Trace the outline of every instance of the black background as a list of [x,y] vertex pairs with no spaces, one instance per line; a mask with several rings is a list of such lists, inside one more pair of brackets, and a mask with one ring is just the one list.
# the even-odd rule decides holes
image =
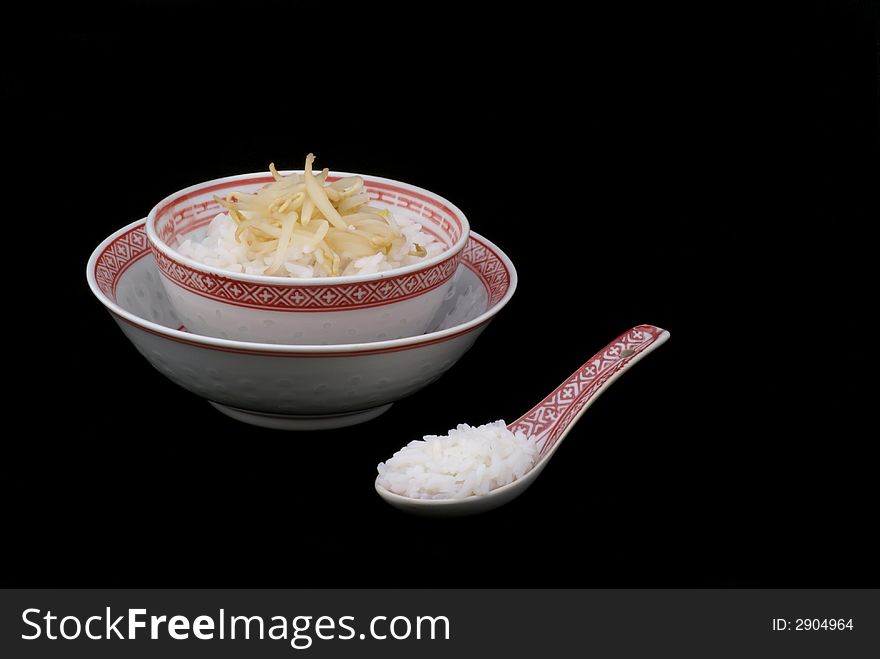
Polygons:
[[[560,6],[492,10],[283,5],[132,2],[107,9],[41,10],[15,24],[4,44],[7,170],[6,254],[19,285],[7,290],[7,431],[2,456],[4,586],[666,586],[876,586],[876,462],[871,461],[875,424],[865,425],[876,385],[865,375],[876,341],[873,245],[867,237],[877,218],[878,112],[876,6],[866,2],[806,3],[785,12],[639,6],[576,14]],[[307,151],[316,152],[320,166],[397,178],[434,190],[462,208],[475,228],[508,252],[520,274],[518,293],[459,364],[439,381],[363,426],[318,434],[283,434],[234,423],[164,378],[139,357],[86,287],[83,269],[93,246],[176,189],[208,179],[267,167],[299,168]],[[673,338],[611,389],[588,413],[527,495],[494,513],[467,519],[429,520],[407,517],[386,506],[372,491],[375,464],[415,436],[522,414],[612,337],[639,322],[663,326]]]

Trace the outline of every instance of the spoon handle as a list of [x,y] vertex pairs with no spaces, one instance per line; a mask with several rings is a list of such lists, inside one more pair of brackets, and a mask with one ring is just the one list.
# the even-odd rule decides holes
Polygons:
[[541,458],[546,458],[594,401],[619,377],[628,369],[646,355],[664,343],[670,336],[666,330],[650,325],[639,325],[623,333],[596,354],[537,405],[507,427],[513,432],[521,431],[527,435],[538,436]]

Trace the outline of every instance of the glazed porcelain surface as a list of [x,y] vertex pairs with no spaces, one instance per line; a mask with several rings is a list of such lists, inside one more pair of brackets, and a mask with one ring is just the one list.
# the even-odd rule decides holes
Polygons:
[[[396,217],[405,217],[421,224],[422,229],[447,247],[444,252],[417,264],[368,275],[307,279],[234,273],[199,263],[179,254],[174,248],[184,236],[199,241],[206,231],[208,223],[223,209],[215,199],[235,191],[252,192],[275,179],[266,172],[212,180],[186,188],[159,202],[148,215],[146,230],[163,286],[178,317],[193,333],[236,340],[288,344],[336,344],[380,341],[424,334],[449,293],[469,237],[469,224],[463,213],[447,200],[427,190],[393,180],[361,175],[372,205],[390,210]],[[330,181],[353,174],[335,173],[328,177]]]
[[415,499],[391,492],[375,481],[375,490],[388,503],[406,512],[428,516],[455,516],[481,513],[504,505],[524,492],[536,479],[574,426],[588,409],[612,384],[635,364],[667,341],[670,335],[668,331],[652,325],[639,325],[623,333],[597,353],[535,406],[516,421],[508,425],[508,430],[536,438],[539,449],[539,457],[533,467],[522,477],[483,495],[454,499]]
[[112,234],[93,252],[86,273],[92,291],[106,307],[140,354],[173,382],[202,397],[229,416],[245,422],[268,427],[303,430],[346,426],[366,421],[387,410],[390,404],[423,388],[444,374],[473,344],[489,322],[509,300],[516,289],[516,273],[510,260],[491,242],[472,232],[462,252],[461,262],[440,305],[428,322],[428,334],[392,340],[334,345],[282,345],[230,340],[191,333],[170,301],[151,254],[142,219]]

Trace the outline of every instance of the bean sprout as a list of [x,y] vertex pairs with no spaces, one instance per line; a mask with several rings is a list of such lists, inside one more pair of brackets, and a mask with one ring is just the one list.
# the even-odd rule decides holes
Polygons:
[[[306,158],[303,174],[280,175],[273,162],[268,166],[274,180],[253,193],[231,192],[224,198],[214,197],[237,223],[235,239],[247,248],[249,254],[270,257],[271,262],[264,274],[273,275],[282,269],[289,250],[294,247],[311,256],[331,275],[338,275],[350,261],[402,247],[405,239],[389,210],[370,206],[363,179],[357,176],[347,177],[328,183],[328,170],[313,172],[314,155],[310,153]],[[426,255],[425,248],[414,242],[409,255],[421,257]]]

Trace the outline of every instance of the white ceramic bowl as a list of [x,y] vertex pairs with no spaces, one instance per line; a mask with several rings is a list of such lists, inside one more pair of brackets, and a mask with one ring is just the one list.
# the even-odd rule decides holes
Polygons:
[[[215,179],[189,187],[166,197],[149,212],[146,230],[163,283],[172,305],[186,326],[194,333],[238,340],[287,344],[334,344],[379,341],[423,334],[449,290],[469,234],[469,225],[463,213],[447,200],[421,188],[388,179],[362,175],[373,206],[389,208],[396,216],[405,216],[417,222],[447,247],[445,251],[420,263],[380,273],[358,276],[303,278],[238,274],[202,264],[179,254],[175,248],[181,237],[201,238],[212,218],[223,210],[214,198],[234,191],[253,192],[274,179],[266,172]],[[328,181],[353,174],[333,173]]]
[[307,430],[352,425],[374,418],[389,408],[392,403],[423,388],[446,372],[470,347],[497,312],[508,302],[516,289],[517,277],[511,261],[491,242],[472,232],[445,300],[429,323],[429,334],[393,340],[343,345],[283,345],[227,340],[186,332],[160,281],[141,219],[113,233],[94,250],[87,267],[87,279],[94,294],[105,306],[140,353],[170,380],[207,400],[225,414],[245,422],[266,427]]

